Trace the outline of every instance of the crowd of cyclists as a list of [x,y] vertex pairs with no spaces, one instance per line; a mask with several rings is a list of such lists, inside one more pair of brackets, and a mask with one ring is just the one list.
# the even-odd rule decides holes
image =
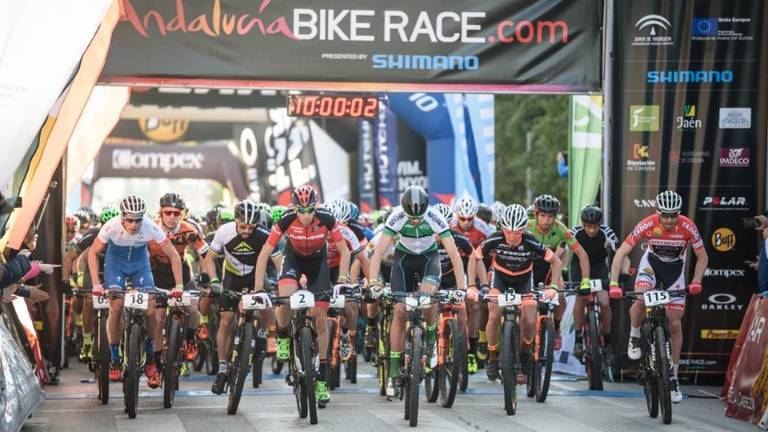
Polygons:
[[[74,313],[82,335],[79,359],[95,368],[94,304],[108,298],[107,332],[109,380],[125,382],[129,373],[126,308],[143,309],[146,318],[138,365],[151,389],[168,383],[163,374],[185,375],[204,366],[215,378],[211,391],[215,394],[232,392],[238,370],[233,360],[241,348],[240,316],[253,310],[265,356],[272,356],[273,372],[289,363],[288,380],[311,382],[310,409],[327,407],[339,363],[356,364],[358,354],[376,365],[383,396],[408,400],[411,389],[448,361],[459,365],[465,375],[457,384],[466,389],[466,377],[484,368],[489,380],[529,385],[534,378],[527,366],[538,360],[540,304],[552,304],[553,350],[562,348],[561,323],[569,295],[574,295],[575,356],[583,362],[595,356],[592,345],[597,334],[600,361],[610,364],[618,341],[612,334],[610,301],[626,296],[621,286],[629,274],[629,253],[644,239],[647,243],[633,285],[634,292],[662,290],[699,294],[708,259],[695,224],[680,213],[683,199],[674,191],[663,191],[655,198],[656,212],[640,221],[623,243],[603,221],[603,210],[591,204],[580,212],[580,224],[570,230],[560,219],[560,201],[552,195],[541,195],[529,206],[496,202],[489,207],[466,195],[449,204],[430,204],[429,192],[418,186],[407,187],[398,206],[362,214],[354,203],[341,199],[322,204],[313,185],[294,188],[289,207],[244,200],[230,208],[219,204],[202,218],[193,217],[179,193],[163,194],[154,216],[140,197],[129,196],[97,213],[84,208],[66,219],[67,244],[62,283],[73,294]],[[669,398],[676,403],[683,400],[677,375],[682,339],[681,322],[686,300],[680,295],[666,304],[671,355],[669,366]],[[643,354],[642,326],[646,310],[642,297],[633,303],[627,357],[638,361]],[[314,359],[309,365],[298,357],[305,351],[296,340],[296,311],[304,308],[312,330]],[[453,344],[447,355],[442,343],[441,304],[453,304],[460,351]],[[185,319],[180,342],[169,343],[170,308],[178,307]],[[511,306],[519,313],[519,336],[508,341],[500,326]],[[685,259],[690,244],[697,260],[690,285],[685,286]],[[178,344],[181,368],[169,368],[166,351]],[[599,317],[596,330],[591,322],[589,304],[594,304]],[[510,368],[504,369],[508,352],[517,352]],[[252,348],[246,363],[262,360]],[[423,355],[416,354],[414,343],[424,346]],[[147,293],[146,297],[131,295],[134,290]],[[406,418],[417,414],[406,407]]]

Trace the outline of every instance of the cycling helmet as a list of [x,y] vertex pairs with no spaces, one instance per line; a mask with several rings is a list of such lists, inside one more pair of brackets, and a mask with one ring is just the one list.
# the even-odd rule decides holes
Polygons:
[[499,223],[503,229],[513,231],[521,230],[527,226],[528,220],[527,210],[522,206],[518,204],[512,204],[503,210],[500,215]]
[[506,205],[499,201],[495,201],[491,206],[491,209],[493,217],[497,222],[500,220],[502,212],[506,209]]
[[256,206],[259,211],[267,212],[265,213],[270,214],[270,218],[271,216],[271,207],[268,203],[264,202],[258,202],[257,201]]
[[159,203],[161,208],[167,208],[165,207],[175,208],[182,211],[186,209],[186,205],[180,194],[170,192],[163,195],[160,199]]
[[218,214],[218,220],[219,224],[221,224],[229,222],[234,221],[235,217],[235,215],[233,211],[229,209],[221,209],[219,213]]
[[144,215],[146,211],[146,208],[144,200],[140,198],[133,195],[130,195],[122,200],[120,204],[120,210],[123,215],[129,215],[138,217]]
[[[82,206],[78,211],[83,213],[87,217],[87,221],[91,224],[95,224],[98,220],[98,216],[93,209],[87,206]],[[85,223],[83,222],[85,221],[81,220],[81,224]]]
[[88,213],[87,213],[83,210],[79,210],[74,213],[74,217],[78,219],[80,225],[86,225],[90,223],[90,217]]
[[535,206],[532,204],[527,207],[527,212],[529,219],[534,218],[535,216]]
[[350,218],[357,219],[360,214],[359,209],[359,207],[354,203],[350,201],[348,201],[348,202],[350,209]]
[[273,223],[277,223],[282,217],[286,209],[284,206],[277,205],[272,207],[271,215]]
[[337,221],[345,222],[351,218],[351,207],[349,202],[343,199],[337,199],[328,204],[327,208],[332,214]]
[[593,224],[601,224],[603,217],[603,211],[599,207],[592,205],[586,205],[582,210],[580,215],[582,223]]
[[454,209],[456,213],[459,217],[468,218],[474,217],[477,213],[478,209],[478,205],[477,201],[473,198],[469,196],[465,195],[455,201],[454,205]]
[[551,195],[545,194],[536,198],[534,202],[535,211],[550,214],[555,214],[559,212],[560,206],[560,201],[555,197]]
[[253,225],[259,222],[260,212],[257,207],[256,203],[250,200],[246,199],[239,202],[235,205],[234,215],[234,219],[243,224]]
[[482,203],[481,202],[478,206],[478,210],[477,211],[476,216],[482,220],[487,223],[490,223],[492,216],[492,212],[490,208],[486,205]]
[[271,228],[273,224],[271,213],[263,210],[258,210],[257,220],[258,218],[257,223],[269,229],[271,229]]
[[118,210],[115,207],[109,206],[103,208],[99,218],[102,224],[104,224],[107,222],[120,214]]
[[682,208],[682,197],[677,193],[673,191],[668,190],[660,193],[656,196],[655,203],[657,210],[664,213],[679,213]]
[[299,207],[304,208],[314,206],[318,203],[318,195],[316,189],[311,185],[307,184],[295,188],[292,194],[292,203],[295,207]]
[[67,215],[65,218],[65,224],[67,231],[76,231],[79,229],[80,223],[79,219],[77,218],[73,215]]
[[217,225],[220,211],[221,209],[217,207],[211,210],[210,210],[206,213],[205,220],[206,224],[210,227],[214,227]]
[[410,186],[406,188],[401,197],[401,204],[404,211],[409,217],[415,218],[419,218],[424,215],[427,210],[429,203],[429,198],[427,192],[422,187],[416,186]]
[[438,203],[433,206],[433,209],[437,211],[439,213],[445,218],[446,222],[451,223],[451,222],[453,218],[453,213],[450,207],[446,204],[442,203]]

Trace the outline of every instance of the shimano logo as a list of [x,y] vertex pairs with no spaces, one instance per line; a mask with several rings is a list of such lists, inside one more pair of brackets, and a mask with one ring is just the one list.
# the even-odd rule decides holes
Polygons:
[[729,83],[733,82],[733,72],[729,70],[722,71],[706,70],[681,70],[677,71],[648,71],[646,75],[648,83]]
[[112,168],[118,170],[148,169],[155,170],[159,169],[166,173],[174,169],[202,169],[205,158],[202,153],[190,152],[134,152],[128,149],[114,149],[112,155]]
[[414,55],[402,54],[395,55],[389,54],[375,54],[371,56],[373,69],[443,70],[475,70],[479,69],[480,63],[479,57],[473,56]]

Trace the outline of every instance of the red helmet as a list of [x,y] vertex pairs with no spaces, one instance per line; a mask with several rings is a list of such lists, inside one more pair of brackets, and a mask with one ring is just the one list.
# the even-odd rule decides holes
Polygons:
[[306,184],[299,187],[293,190],[292,197],[292,202],[295,207],[300,207],[304,208],[314,206],[317,204],[318,199],[318,195],[316,190],[312,185]]
[[73,215],[68,215],[65,219],[65,225],[68,231],[75,231],[79,229],[80,222],[78,218],[77,218]]

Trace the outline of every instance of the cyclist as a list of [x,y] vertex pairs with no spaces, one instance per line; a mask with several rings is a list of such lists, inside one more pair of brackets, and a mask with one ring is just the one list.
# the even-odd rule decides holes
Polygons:
[[80,220],[73,215],[67,215],[65,218],[65,234],[66,242],[67,246],[77,242],[82,236],[79,231],[80,225]]
[[[369,275],[371,284],[378,288],[382,287],[384,283],[379,277],[382,258],[392,242],[396,242],[396,249],[390,279],[392,293],[409,293],[417,290],[432,295],[440,284],[440,263],[437,242],[439,237],[453,265],[457,289],[466,290],[463,264],[449,227],[443,216],[435,210],[429,207],[429,196],[423,188],[416,186],[408,186],[401,196],[400,206],[394,209],[386,221],[384,230],[371,259]],[[400,375],[400,361],[405,339],[405,328],[406,312],[404,304],[400,303],[394,307],[390,338],[390,375],[392,379],[387,385],[387,394],[394,397]],[[436,313],[431,309],[427,315],[426,343],[430,365],[436,338]],[[417,288],[414,273],[421,274],[421,282]]]
[[[608,259],[609,251],[615,252],[619,242],[618,238],[611,228],[603,224],[603,210],[593,205],[587,205],[580,212],[581,225],[573,228],[572,233],[589,258],[590,268],[589,279],[607,280],[609,276]],[[596,293],[596,298],[600,305],[601,313],[600,313],[605,353],[612,353],[611,342],[611,325],[612,315],[607,291],[603,290]],[[581,361],[584,349],[582,332],[585,316],[585,297],[578,296],[575,301],[573,316],[574,317],[575,335],[574,356]],[[570,276],[572,281],[581,281],[581,267],[571,262]],[[629,259],[625,258],[624,269],[629,267]],[[582,288],[586,293],[591,290]]]
[[[244,200],[235,204],[234,221],[220,226],[210,244],[209,253],[205,256],[206,265],[209,269],[213,264],[217,255],[224,255],[223,289],[227,291],[240,292],[249,292],[254,285],[254,277],[264,278],[264,274],[259,275],[254,271],[257,257],[266,247],[269,231],[258,223],[261,212],[257,210],[256,202]],[[218,372],[211,391],[215,394],[222,394],[228,377],[228,360],[234,334],[234,313],[240,302],[239,297],[220,296],[219,301],[219,326],[216,339],[219,356]],[[222,283],[214,273],[211,277],[211,285],[214,291],[221,291]],[[279,253],[269,254],[279,268],[281,262]]]
[[[88,264],[94,295],[105,295],[101,279],[98,255],[106,249],[104,261],[104,282],[108,289],[126,289],[126,279],[130,277],[132,288],[139,290],[154,289],[154,281],[149,262],[147,244],[154,240],[170,261],[175,285],[171,295],[180,296],[183,290],[181,260],[176,250],[159,227],[146,215],[146,206],[142,199],[132,195],[123,199],[120,204],[121,217],[112,219],[102,226],[90,249],[88,256]],[[111,348],[111,358],[110,379],[117,380],[121,377],[119,344],[121,337],[121,316],[123,304],[122,296],[110,299],[110,309],[107,325],[107,333]],[[153,361],[152,338],[156,324],[153,315],[149,314],[147,318],[148,337],[146,341],[147,365],[145,370],[150,388],[158,388],[161,380],[159,371]],[[154,300],[151,295],[148,302],[150,310],[154,310]]]
[[[160,216],[156,222],[179,255],[183,257],[188,246],[193,247],[199,256],[204,256],[209,247],[198,228],[183,218],[187,209],[184,199],[178,194],[174,193],[166,193],[160,199]],[[174,286],[173,272],[168,257],[162,252],[162,248],[155,242],[149,242],[150,262],[155,283],[158,288],[171,290]],[[187,309],[188,317],[185,350],[185,360],[192,361],[197,355],[197,346],[195,342],[195,336],[200,320],[197,301],[193,301]],[[154,358],[159,369],[161,365],[163,333],[167,307],[167,299],[157,299],[154,313],[156,321],[154,339],[156,343]],[[188,290],[196,289],[192,276],[192,271],[188,263],[182,261],[182,276],[184,287]],[[213,274],[215,267],[206,268],[206,261],[201,260],[203,269],[206,273]]]
[[[532,290],[534,263],[536,259],[541,259],[552,266],[552,281],[546,295],[551,298],[557,295],[556,290],[560,279],[561,261],[554,252],[539,241],[536,237],[526,230],[528,223],[527,213],[523,205],[513,204],[499,212],[498,222],[502,232],[496,232],[487,239],[476,249],[473,257],[476,261],[476,267],[471,267],[470,278],[475,278],[474,269],[482,284],[487,284],[486,263],[490,266],[492,279],[490,293],[496,295],[509,291],[513,291],[518,294],[528,293]],[[489,362],[486,370],[489,380],[495,380],[499,378],[498,330],[502,312],[496,303],[488,301],[489,317],[486,328],[489,344]],[[533,342],[536,330],[537,305],[534,299],[526,299],[521,306],[521,352],[525,353]],[[473,286],[468,289],[468,298],[478,299],[478,290]],[[526,378],[521,373],[518,377],[518,382],[523,383]]]
[[[582,277],[580,289],[589,289],[589,277],[590,273],[589,258],[566,226],[555,218],[560,208],[560,201],[553,196],[544,194],[536,198],[534,202],[534,218],[528,221],[527,230],[542,243],[553,251],[557,256],[561,261],[566,251],[563,245],[567,245],[578,258]],[[533,277],[535,286],[541,283],[546,284],[549,279],[554,277],[554,270],[550,269],[550,264],[541,259],[534,260]],[[565,298],[561,294],[559,305],[555,311],[554,318],[555,340],[553,345],[555,350],[561,349],[562,343],[560,324],[566,305]]]
[[[310,310],[309,315],[315,318],[315,326],[320,363],[319,375],[315,385],[316,399],[320,408],[324,407],[330,400],[327,384],[328,369],[327,354],[328,350],[327,311],[329,297],[327,293],[331,285],[327,256],[326,239],[328,235],[340,253],[338,283],[349,283],[350,252],[333,215],[325,209],[318,209],[318,194],[312,185],[304,185],[295,189],[292,193],[293,210],[286,212],[273,228],[268,241],[259,254],[256,269],[256,291],[262,291],[268,256],[274,251],[282,237],[287,237],[284,253],[284,257],[278,281],[279,296],[292,295],[299,287],[303,275],[305,275],[307,287],[315,296],[317,306]],[[277,311],[278,343],[276,357],[283,362],[290,358],[290,339],[289,328],[291,312],[287,306],[280,306]]]
[[[450,225],[453,231],[467,237],[471,244],[472,248],[476,248],[493,233],[493,229],[477,216],[479,207],[478,203],[474,198],[465,195],[454,202],[455,219]],[[477,372],[477,359],[487,361],[487,336],[483,326],[487,321],[487,308],[484,312],[481,303],[474,301],[467,301],[469,321],[468,325],[469,347],[467,364],[469,373]],[[476,281],[468,281],[469,285],[474,285]]]
[[[676,192],[667,190],[658,194],[655,200],[656,213],[647,217],[639,222],[617,251],[611,266],[609,295],[613,298],[621,298],[622,292],[618,282],[618,276],[622,267],[623,260],[643,238],[647,241],[648,247],[637,266],[639,270],[634,286],[635,291],[653,290],[660,281],[665,289],[670,291],[685,289],[685,264],[688,245],[692,246],[696,259],[693,277],[688,287],[689,292],[694,295],[701,293],[702,289],[701,282],[708,263],[708,257],[694,221],[680,214],[682,207],[682,197]],[[667,306],[666,314],[668,318],[672,352],[671,393],[671,402],[678,403],[683,400],[678,381],[678,368],[683,336],[681,322],[685,308],[685,297],[673,298]],[[627,354],[630,359],[637,360],[641,357],[640,328],[645,315],[644,302],[638,299],[630,308],[631,329]]]
[[[225,208],[221,205],[216,205],[212,210],[207,213],[208,225],[209,232],[205,235],[205,241],[210,245],[219,227],[227,223],[234,221],[234,213],[230,208]],[[211,300],[210,296],[201,296],[198,305],[198,310],[200,314],[200,322],[197,332],[197,339],[202,340],[207,340],[210,336],[208,327],[209,323],[209,308]],[[215,278],[220,280],[224,277],[222,273],[224,264],[225,256],[221,254],[214,254],[214,266],[215,272],[210,274],[203,271],[200,274],[200,285],[210,284],[211,278]]]
[[491,226],[492,212],[490,207],[483,203],[479,203],[477,212],[475,216],[490,226],[493,231],[494,226]]

